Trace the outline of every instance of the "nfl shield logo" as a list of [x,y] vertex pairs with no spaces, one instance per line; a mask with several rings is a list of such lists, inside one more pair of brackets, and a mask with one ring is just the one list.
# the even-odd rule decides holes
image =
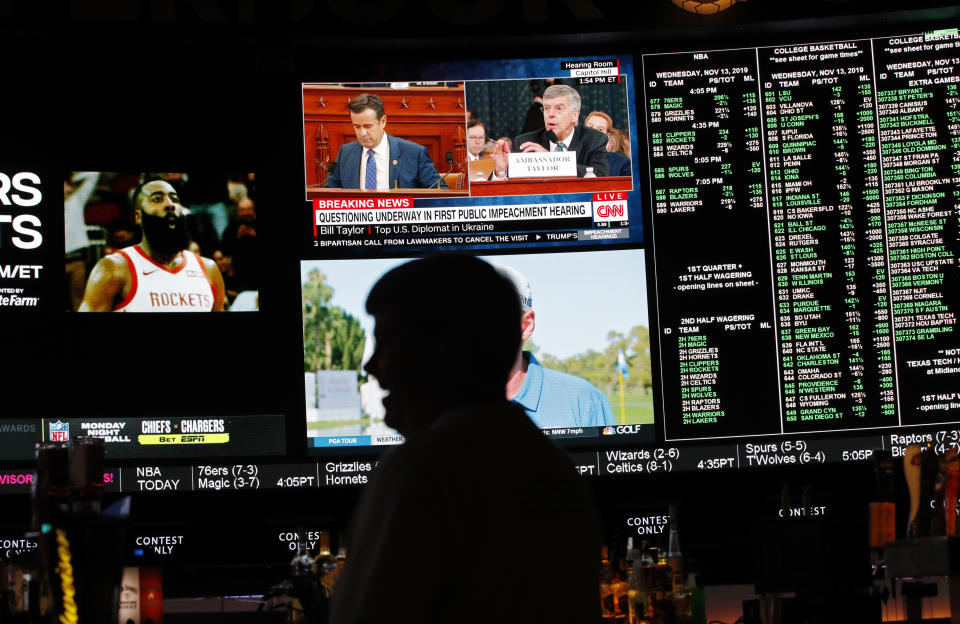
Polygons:
[[50,440],[57,442],[67,442],[69,438],[69,424],[58,421],[55,423],[50,423]]

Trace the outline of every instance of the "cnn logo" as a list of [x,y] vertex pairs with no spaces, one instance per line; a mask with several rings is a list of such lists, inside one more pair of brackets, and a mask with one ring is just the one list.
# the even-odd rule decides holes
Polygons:
[[594,221],[624,221],[628,220],[626,202],[604,202],[600,203],[596,202],[593,205]]

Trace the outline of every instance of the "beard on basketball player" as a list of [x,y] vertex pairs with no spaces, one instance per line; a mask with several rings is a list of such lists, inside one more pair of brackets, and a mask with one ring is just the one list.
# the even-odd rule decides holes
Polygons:
[[163,257],[170,257],[187,248],[190,240],[190,236],[185,215],[177,216],[171,213],[163,216],[148,215],[144,210],[141,214],[141,223],[143,230],[143,234],[152,254]]

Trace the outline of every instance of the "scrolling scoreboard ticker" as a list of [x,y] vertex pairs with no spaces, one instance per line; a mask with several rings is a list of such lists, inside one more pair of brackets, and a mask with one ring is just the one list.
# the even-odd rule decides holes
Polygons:
[[[570,453],[576,469],[586,476],[633,475],[685,472],[710,472],[719,470],[764,469],[807,465],[812,466],[867,461],[879,450],[891,453],[895,457],[902,457],[906,446],[912,444],[930,444],[936,453],[960,446],[960,428],[919,429],[906,433],[837,436],[820,439],[801,437],[696,445],[660,445],[644,447],[617,447],[596,451],[574,451]],[[373,455],[358,455],[305,463],[217,462],[171,465],[152,462],[108,468],[104,476],[104,492],[155,494],[202,491],[211,493],[273,489],[306,489],[356,487],[367,483],[380,458]],[[29,493],[36,474],[30,469],[0,468],[0,493]]]

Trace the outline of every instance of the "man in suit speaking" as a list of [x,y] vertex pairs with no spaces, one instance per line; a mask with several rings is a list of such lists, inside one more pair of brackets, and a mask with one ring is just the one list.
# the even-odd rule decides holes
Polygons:
[[348,106],[357,141],[341,146],[336,159],[336,166],[331,170],[325,184],[326,188],[349,188],[382,191],[407,188],[445,188],[425,148],[413,142],[389,135],[385,131],[387,120],[382,99],[376,95],[362,94],[352,99]]
[[[581,102],[580,94],[570,86],[559,84],[554,84],[545,90],[542,97],[543,107],[544,128],[536,131],[520,135],[515,139],[514,152],[576,151],[577,173],[578,177],[583,177],[586,173],[587,167],[592,167],[596,176],[609,176],[609,168],[606,152],[607,136],[601,132],[578,124]],[[494,179],[504,179],[507,175],[509,147],[506,141],[500,140],[493,154],[496,163]]]

